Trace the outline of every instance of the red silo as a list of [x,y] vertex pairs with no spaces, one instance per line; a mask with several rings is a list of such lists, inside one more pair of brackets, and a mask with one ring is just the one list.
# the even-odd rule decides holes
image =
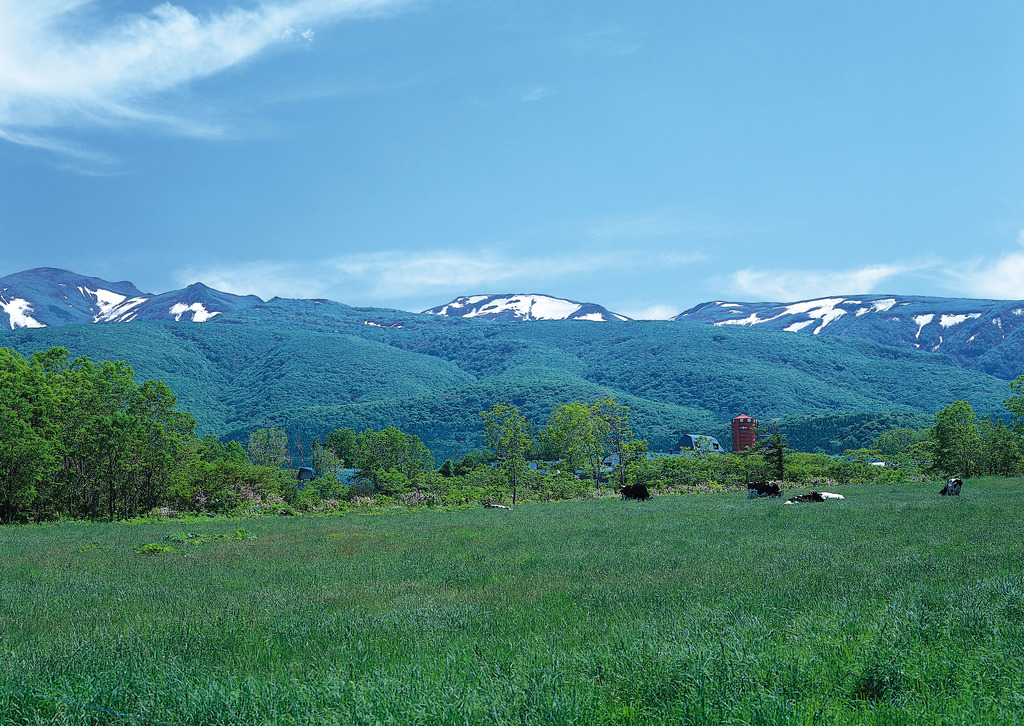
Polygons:
[[732,449],[734,453],[748,449],[756,443],[757,437],[756,433],[757,421],[744,413],[732,419]]

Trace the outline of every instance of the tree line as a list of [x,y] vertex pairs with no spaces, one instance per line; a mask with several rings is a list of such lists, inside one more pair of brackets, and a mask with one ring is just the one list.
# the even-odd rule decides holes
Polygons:
[[642,483],[663,491],[701,491],[740,488],[754,480],[783,479],[792,483],[843,483],[859,481],[916,481],[928,476],[1024,475],[1024,376],[1010,384],[1013,393],[1005,403],[1011,422],[977,417],[967,401],[954,402],[937,413],[930,429],[892,429],[878,436],[870,448],[850,451],[843,458],[791,451],[779,435],[741,455],[696,452],[672,457],[650,454],[646,441],[632,431],[629,408],[610,398],[555,404],[543,426],[534,425],[517,407],[502,402],[479,414],[487,448],[438,465],[421,439],[392,426],[381,430],[336,429],[298,449],[300,463],[312,467],[314,478],[300,486],[295,474],[295,445],[283,429],[268,427],[251,432],[246,445],[212,436],[197,437],[195,419],[177,408],[175,393],[160,381],[135,382],[133,370],[123,362],[71,359],[66,349],[55,348],[24,357],[9,348],[0,348],[0,521],[39,521],[61,517],[123,519],[158,511],[216,513],[334,511],[365,503],[390,501],[413,505],[457,505],[475,501],[551,500],[598,494],[628,483]]

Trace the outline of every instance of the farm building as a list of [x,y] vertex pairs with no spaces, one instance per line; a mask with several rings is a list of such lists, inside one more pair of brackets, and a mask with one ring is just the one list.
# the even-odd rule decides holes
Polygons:
[[732,419],[732,448],[733,452],[738,452],[743,451],[753,446],[757,441],[757,434],[756,429],[759,422],[744,413]]

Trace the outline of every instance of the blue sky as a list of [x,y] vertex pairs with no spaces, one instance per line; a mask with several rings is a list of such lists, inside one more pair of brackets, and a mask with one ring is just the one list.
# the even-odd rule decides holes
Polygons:
[[814,1],[390,0],[178,0],[161,4],[137,0],[0,0],[0,275],[50,265],[162,292],[198,281],[229,292],[333,299],[353,305],[422,310],[464,294],[536,292],[593,302],[634,317],[666,317],[707,300],[781,301],[871,293],[1024,299],[1024,3]]

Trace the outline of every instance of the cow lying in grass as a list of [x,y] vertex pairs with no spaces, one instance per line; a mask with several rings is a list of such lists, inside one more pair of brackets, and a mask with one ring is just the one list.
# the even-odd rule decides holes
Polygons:
[[952,478],[947,481],[940,493],[943,496],[959,496],[961,492],[962,482],[961,478]]
[[829,499],[844,499],[843,495],[827,492],[822,492],[813,491],[804,495],[797,495],[785,501],[784,504],[816,502],[823,502]]
[[762,482],[752,482],[748,484],[748,499],[764,497],[772,498],[781,497],[782,493],[777,482],[772,482],[768,483]]
[[620,486],[620,493],[623,501],[628,500],[637,500],[644,501],[649,500],[651,496],[646,486],[639,484],[634,485],[626,485]]

